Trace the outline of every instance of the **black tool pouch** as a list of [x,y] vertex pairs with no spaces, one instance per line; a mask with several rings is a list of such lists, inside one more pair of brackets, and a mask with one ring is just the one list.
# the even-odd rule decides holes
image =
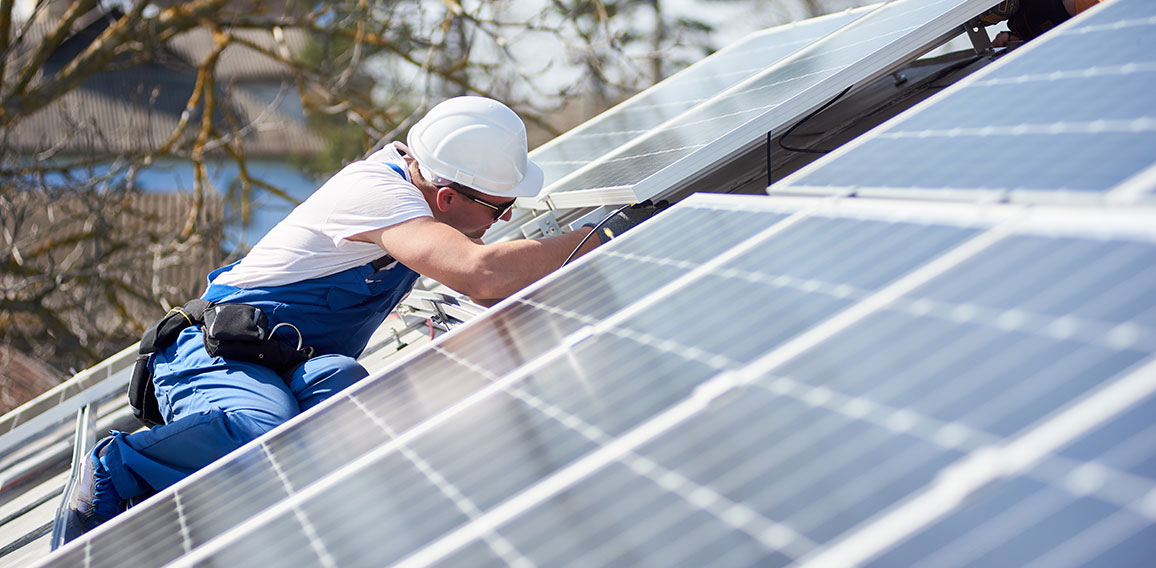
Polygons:
[[[206,350],[210,355],[256,363],[270,368],[282,374],[310,358],[310,349],[302,347],[300,331],[290,324],[283,323],[270,330],[267,317],[261,309],[247,304],[217,304],[204,313],[204,342]],[[297,331],[297,345],[272,338],[272,334],[283,325]]]
[[135,417],[148,427],[164,424],[164,419],[160,412],[151,373],[148,368],[150,354],[139,354],[134,365],[130,381],[128,392],[129,403]]
[[187,327],[201,324],[203,311],[213,304],[205,300],[195,299],[178,308],[172,309],[162,318],[149,326],[142,337],[128,388],[128,397],[133,414],[148,427],[164,424],[164,418],[160,412],[151,373],[148,367],[151,354],[174,343],[180,332]]

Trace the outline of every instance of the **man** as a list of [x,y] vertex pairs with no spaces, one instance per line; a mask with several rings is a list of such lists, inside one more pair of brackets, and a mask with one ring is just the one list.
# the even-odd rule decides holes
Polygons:
[[991,26],[1006,20],[1010,32],[999,32],[992,41],[993,47],[1007,47],[1013,43],[1031,40],[1072,17],[1099,3],[1102,0],[1005,0],[981,14],[974,20],[973,25]]
[[[78,499],[73,509],[88,531],[124,510],[125,503],[165,488],[368,375],[356,360],[376,328],[423,274],[483,304],[493,304],[554,270],[591,234],[588,226],[556,237],[485,245],[479,239],[497,219],[507,220],[515,198],[536,196],[543,184],[543,171],[527,158],[525,126],[513,111],[496,101],[479,97],[458,97],[435,106],[410,130],[406,145],[396,142],[339,172],[264,237],[242,261],[209,273],[204,315],[178,310],[173,315],[182,326],[171,345],[163,345],[147,359],[164,424],[133,434],[116,433],[97,444],[80,479]],[[237,304],[247,319],[268,319],[257,333],[271,335],[274,342],[309,346],[311,358],[285,367],[209,354],[207,338],[226,337],[219,330],[237,319],[222,310]],[[650,216],[654,210],[642,208],[622,213],[609,224],[616,234]],[[606,231],[582,244],[578,254],[586,253],[608,237]]]

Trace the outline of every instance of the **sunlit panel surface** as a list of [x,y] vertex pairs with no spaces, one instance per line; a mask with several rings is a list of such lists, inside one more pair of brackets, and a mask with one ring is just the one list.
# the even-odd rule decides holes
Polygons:
[[[1156,430],[1144,417],[1156,389],[1156,231],[1132,214],[1121,222],[1107,212],[1070,210],[1049,221],[1013,208],[977,209],[964,205],[871,205],[735,196],[692,197],[395,368],[146,504],[54,561],[113,567],[130,554],[143,565],[210,566],[279,562],[297,565],[677,565],[764,566],[818,563],[960,565],[1049,563],[1068,548],[1081,565],[1138,565],[1156,551],[1150,541]],[[728,229],[716,240],[691,238],[687,229],[709,217]],[[633,277],[629,265],[678,267],[663,280]],[[566,305],[577,288],[607,278],[599,292]],[[171,529],[154,542],[138,536],[160,527]]]
[[733,45],[727,47],[631,98],[533,151],[530,157],[544,169],[546,188],[597,158],[636,138],[762,70],[869,12],[872,8],[859,8],[756,32]]
[[873,195],[898,195],[926,198],[1007,199],[1015,201],[1100,200],[1151,200],[1150,191],[1135,187],[1137,178],[1151,178],[1156,154],[1156,4],[1140,0],[1121,0],[1093,10],[1028,44],[935,98],[855,141],[829,157],[773,186],[770,191]]

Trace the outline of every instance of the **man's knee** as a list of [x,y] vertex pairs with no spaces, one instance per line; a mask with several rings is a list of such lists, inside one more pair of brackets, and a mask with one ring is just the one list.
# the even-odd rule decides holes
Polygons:
[[239,447],[263,435],[288,420],[289,416],[275,416],[264,412],[254,413],[243,410],[231,410],[223,412],[223,419],[221,423],[226,433],[235,443],[235,447]]
[[290,380],[290,388],[296,397],[302,411],[306,410],[366,377],[368,373],[365,368],[354,359],[343,355],[323,355],[311,359],[295,369]]

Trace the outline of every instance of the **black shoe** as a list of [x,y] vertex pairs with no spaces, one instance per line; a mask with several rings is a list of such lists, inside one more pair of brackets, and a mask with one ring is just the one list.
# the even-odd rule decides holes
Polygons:
[[74,499],[69,506],[81,523],[83,532],[87,532],[102,524],[125,510],[124,502],[113,484],[110,471],[101,459],[104,455],[113,438],[109,437],[100,441],[89,456],[82,468]]

